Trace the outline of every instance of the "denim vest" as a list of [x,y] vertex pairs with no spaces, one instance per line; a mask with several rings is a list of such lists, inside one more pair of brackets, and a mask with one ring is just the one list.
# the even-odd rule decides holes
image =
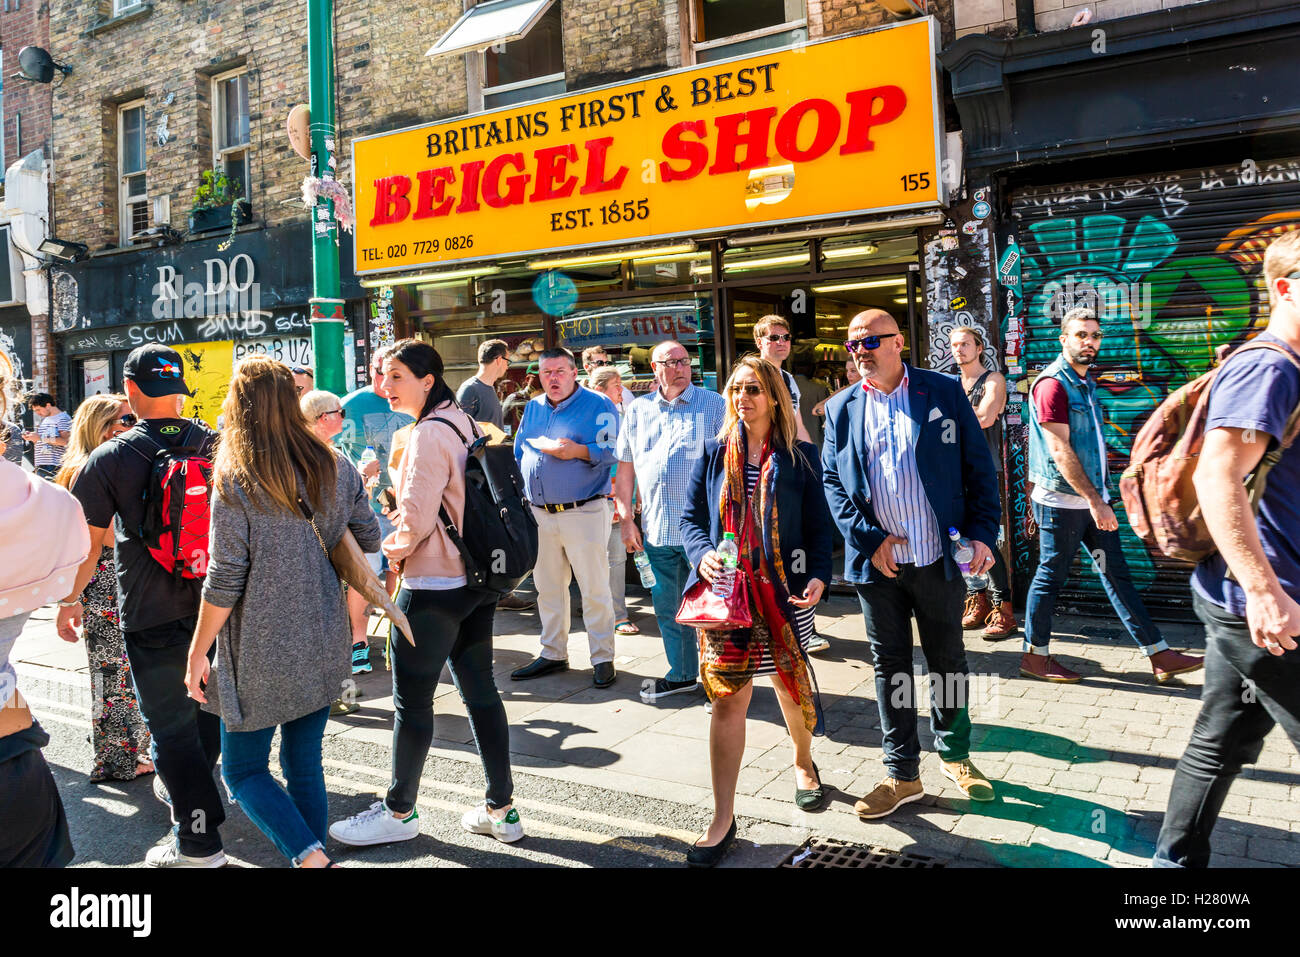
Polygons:
[[[1093,412],[1097,405],[1097,388],[1091,379],[1081,379],[1061,354],[1040,375],[1055,378],[1063,384],[1069,398],[1069,438],[1071,446],[1093,486],[1101,494],[1104,489],[1104,467],[1099,446],[1098,421]],[[1042,426],[1039,422],[1036,407],[1031,399],[1029,421],[1029,450],[1028,459],[1029,479],[1037,486],[1056,492],[1078,494],[1059,471],[1047,444]]]

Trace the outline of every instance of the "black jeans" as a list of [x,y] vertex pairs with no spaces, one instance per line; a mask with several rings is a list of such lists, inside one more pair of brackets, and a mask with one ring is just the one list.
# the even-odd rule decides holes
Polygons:
[[989,581],[988,596],[995,608],[1003,602],[1010,600],[1010,590],[1007,565],[1000,548],[993,544],[990,548],[994,561],[987,573]]
[[512,787],[507,716],[492,674],[493,653],[492,640],[497,594],[467,587],[446,590],[413,590],[403,587],[395,600],[409,619],[417,643],[413,646],[397,633],[391,639],[395,714],[393,758],[393,781],[384,802],[390,811],[406,814],[416,805],[422,769],[434,735],[433,697],[445,662],[449,666],[453,681],[467,709],[470,725],[484,768],[487,781],[487,805],[498,809],[512,803]]
[[942,559],[925,566],[900,565],[897,578],[856,585],[871,647],[886,769],[896,779],[910,781],[919,779],[920,750],[914,696],[912,615],[915,619],[930,678],[931,722],[936,748],[943,761],[959,761],[968,758],[971,724],[967,694],[968,674],[961,622],[966,583],[959,577],[947,580]]
[[[0,868],[65,867],[74,855],[64,808],[50,769],[38,747],[32,747],[0,763]],[[38,725],[17,734],[49,741]],[[7,737],[5,743],[14,744]]]
[[125,633],[124,641],[141,712],[152,737],[152,755],[157,772],[171,796],[173,825],[182,854],[205,857],[223,849],[218,827],[225,821],[224,802],[212,776],[220,751],[220,718],[201,710],[198,703],[187,695],[184,681],[188,659],[188,649],[197,619],[192,616],[151,628]]
[[1232,782],[1244,764],[1253,764],[1261,753],[1263,738],[1278,723],[1300,751],[1300,652],[1288,651],[1278,658],[1253,644],[1245,619],[1230,613],[1193,592],[1193,606],[1206,628],[1207,638],[1202,705],[1186,750],[1176,768],[1164,822],[1158,838],[1153,865],[1163,867],[1208,867],[1211,851],[1210,837]]

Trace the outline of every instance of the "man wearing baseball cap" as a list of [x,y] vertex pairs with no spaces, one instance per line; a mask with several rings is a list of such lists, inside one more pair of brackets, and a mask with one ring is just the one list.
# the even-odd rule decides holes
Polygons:
[[[102,540],[111,522],[114,526],[120,624],[142,714],[152,735],[156,795],[171,806],[176,840],[149,849],[144,863],[163,867],[220,867],[226,862],[218,828],[224,820],[224,804],[211,775],[219,753],[219,718],[201,711],[197,702],[187,696],[184,683],[190,640],[196,624],[203,579],[176,577],[151,555],[141,533],[146,511],[145,497],[156,453],[167,447],[189,447],[195,455],[211,458],[218,436],[202,422],[178,417],[184,397],[191,394],[185,385],[183,358],[175,351],[155,343],[132,350],[123,370],[128,401],[139,421],[133,429],[95,449],[77,476],[71,491],[81,501],[94,543]],[[79,596],[96,569],[100,550],[92,548],[58,614],[57,627],[63,640],[76,641],[82,614]]]

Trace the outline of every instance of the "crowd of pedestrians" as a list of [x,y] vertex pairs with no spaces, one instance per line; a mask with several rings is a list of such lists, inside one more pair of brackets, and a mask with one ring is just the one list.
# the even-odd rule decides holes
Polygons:
[[[0,461],[0,551],[22,549],[22,561],[4,562],[0,596],[32,595],[1,621],[0,783],[22,800],[0,802],[0,863],[66,864],[72,854],[62,809],[39,750],[48,740],[17,695],[7,654],[34,603],[57,599],[59,636],[86,642],[94,700],[92,781],[156,774],[153,791],[172,808],[174,839],[147,852],[150,866],[221,866],[226,802],[212,777],[219,758],[228,794],[296,867],[331,867],[326,840],[364,847],[418,836],[420,776],[435,733],[434,694],[445,665],[466,708],[486,779],[484,799],[462,815],[462,828],[509,843],[525,836],[513,799],[509,722],[492,669],[496,609],[523,593],[485,578],[461,535],[485,442],[507,436],[497,388],[510,360],[504,340],[481,343],[477,374],[452,392],[437,350],[415,339],[375,351],[370,385],[343,398],[313,388],[311,372],[254,355],[236,367],[217,432],[179,415],[187,390],[181,356],[158,344],[135,349],[125,364],[126,395],[93,396],[70,419],[47,394],[34,396],[36,468],[64,489]],[[993,801],[997,786],[973,764],[964,627],[997,641],[1017,632],[998,532],[1002,524],[999,421],[1008,397],[1004,377],[986,366],[984,333],[967,325],[951,331],[955,376],[906,363],[902,331],[888,311],[866,308],[847,327],[847,385],[834,393],[784,370],[793,343],[788,320],[765,315],[753,329],[757,352],[737,358],[719,395],[694,382],[688,346],[666,339],[650,351],[654,390],[634,398],[604,350],[545,349],[513,439],[514,481],[535,527],[539,654],[509,677],[520,682],[567,670],[572,586],[576,583],[596,688],[616,683],[616,636],[634,634],[624,591],[629,558],[647,582],[669,670],[640,687],[643,703],[705,691],[715,814],[686,863],[713,867],[736,839],[735,797],[754,678],[770,678],[791,740],[795,806],[816,812],[830,794],[810,750],[824,723],[811,654],[823,646],[814,613],[832,580],[832,552],[843,541],[843,580],[857,592],[869,643],[882,736],[883,779],[854,805],[861,819],[879,819],[924,796],[913,662],[914,630],[929,672],[929,726],[941,773],[973,801]],[[1230,357],[1210,389],[1195,483],[1214,550],[1192,576],[1193,604],[1208,634],[1205,660],[1170,649],[1142,603],[1120,546],[1095,376],[1103,335],[1093,312],[1076,308],[1061,317],[1061,354],[1038,376],[1028,397],[1029,469],[1041,560],[1029,590],[1020,674],[1054,683],[1080,680],[1048,653],[1055,603],[1081,545],[1157,683],[1206,667],[1202,710],[1174,780],[1155,863],[1204,867],[1215,821],[1233,779],[1277,722],[1300,748],[1300,702],[1295,693],[1300,586],[1295,490],[1300,476],[1300,256],[1300,231],[1275,239],[1264,259],[1271,324],[1242,358]],[[329,715],[348,712],[350,675],[369,670],[369,603],[338,555],[352,547],[394,598],[411,631],[388,641],[395,709],[391,787],[368,809],[330,825],[321,742]],[[1249,494],[1243,483],[1264,461],[1273,479]],[[277,730],[283,785],[269,771]],[[30,534],[33,511],[43,514],[40,542]]]

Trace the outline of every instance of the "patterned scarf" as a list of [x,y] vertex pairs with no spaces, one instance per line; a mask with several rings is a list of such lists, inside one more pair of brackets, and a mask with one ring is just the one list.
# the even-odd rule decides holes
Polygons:
[[[760,474],[752,496],[746,493],[747,435],[739,425],[728,439],[725,455],[725,476],[720,505],[721,528],[737,534],[741,565],[748,574],[753,596],[753,641],[745,631],[701,631],[702,642],[714,651],[705,655],[710,667],[702,670],[710,699],[736,693],[750,680],[761,663],[760,651],[769,635],[773,663],[781,683],[801,709],[807,729],[817,734],[822,725],[821,709],[804,652],[793,629],[789,589],[781,555],[776,498],[778,460],[766,443],[760,461]],[[748,506],[750,522],[745,521]]]

